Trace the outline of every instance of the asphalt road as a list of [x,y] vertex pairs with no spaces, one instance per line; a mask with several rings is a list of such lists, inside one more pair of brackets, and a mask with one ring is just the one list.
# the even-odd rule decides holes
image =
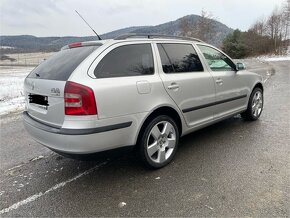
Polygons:
[[1,126],[0,179],[0,216],[100,216],[219,216],[250,216],[271,217],[276,216],[283,217],[290,216],[290,125],[290,62],[259,63],[251,61],[246,61],[249,67],[262,74],[266,82],[264,111],[259,121],[255,122],[246,122],[237,116],[194,133],[182,138],[176,157],[172,163],[163,169],[153,171],[144,169],[131,153],[121,155],[108,158],[102,158],[89,162],[83,162],[64,158],[52,152],[33,141],[23,128],[21,117],[15,116],[2,120]]

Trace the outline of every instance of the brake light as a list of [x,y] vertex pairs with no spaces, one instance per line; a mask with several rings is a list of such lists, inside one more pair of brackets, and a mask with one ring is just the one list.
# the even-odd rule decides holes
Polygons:
[[70,48],[82,47],[82,43],[80,42],[74,42],[76,43],[72,43],[67,46]]
[[65,87],[64,92],[65,114],[68,115],[96,115],[97,113],[97,109],[93,90],[90,88],[86,86],[73,82],[67,81]]

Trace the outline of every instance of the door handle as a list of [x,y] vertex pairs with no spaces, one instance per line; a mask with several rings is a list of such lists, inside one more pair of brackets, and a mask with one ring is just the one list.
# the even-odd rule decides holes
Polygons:
[[176,83],[170,83],[172,84],[168,86],[168,89],[171,90],[178,89],[179,87],[180,86]]
[[219,79],[216,79],[216,84],[221,85],[223,84],[223,80],[221,78],[217,78]]

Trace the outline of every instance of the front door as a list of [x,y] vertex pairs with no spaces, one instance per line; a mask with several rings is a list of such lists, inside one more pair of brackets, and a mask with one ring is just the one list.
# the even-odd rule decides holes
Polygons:
[[246,104],[248,98],[247,93],[247,87],[244,86],[242,82],[241,75],[239,75],[243,72],[236,71],[236,67],[232,60],[223,53],[215,48],[207,45],[198,44],[198,48],[200,49],[204,56],[207,62],[209,67],[215,83],[216,97],[214,105],[214,118],[216,119],[224,117],[233,114],[242,110]]

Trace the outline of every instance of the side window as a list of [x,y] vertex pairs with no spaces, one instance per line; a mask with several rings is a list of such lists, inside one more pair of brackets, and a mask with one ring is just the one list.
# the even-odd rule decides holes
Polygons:
[[174,44],[165,43],[161,44],[157,44],[161,59],[162,65],[162,66],[164,73],[177,73],[194,72],[198,72],[203,71],[203,67],[201,62],[195,50],[192,45],[188,44]]
[[123,77],[130,76],[147,75],[154,74],[154,70],[153,57],[152,51],[151,44],[135,44],[131,45],[126,45],[116,48],[107,54],[100,62],[95,69],[94,73],[97,78]]
[[199,48],[203,54],[208,64],[212,71],[233,71],[235,68],[235,64],[226,56],[222,53],[217,50],[207,46],[202,45],[198,45]]

